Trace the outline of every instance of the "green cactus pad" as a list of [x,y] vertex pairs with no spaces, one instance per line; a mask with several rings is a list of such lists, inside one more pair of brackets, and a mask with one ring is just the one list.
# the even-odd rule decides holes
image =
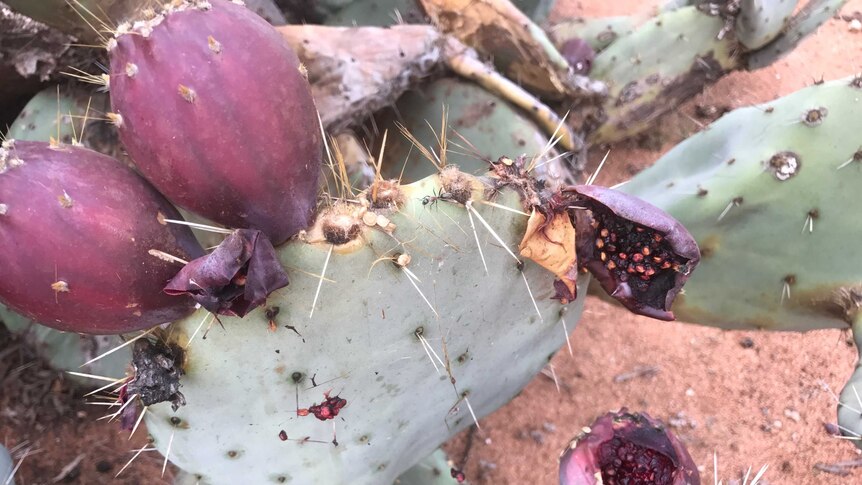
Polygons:
[[416,0],[354,0],[325,18],[324,24],[336,26],[374,26],[385,27],[400,24],[399,18],[405,23],[425,23],[424,13]]
[[774,62],[793,50],[799,43],[837,13],[848,0],[810,0],[785,26],[781,33],[770,42],[754,52],[748,54],[746,68],[750,70],[760,69]]
[[[318,2],[318,8],[322,6],[326,7],[330,3],[345,4],[325,17],[323,23],[327,25],[342,26],[378,26],[382,27],[406,23],[426,23],[426,18],[423,10],[419,4],[418,0],[351,0],[346,3],[342,2]],[[547,18],[554,5],[556,0],[513,0],[512,3],[535,22],[540,23]]]
[[45,89],[35,95],[27,104],[10,127],[5,138],[27,141],[47,141],[53,139],[65,144],[71,144],[75,136],[80,134],[81,128],[84,124],[80,117],[84,116],[87,109],[87,98],[66,88],[60,88],[56,86]]
[[576,38],[585,40],[598,52],[606,48],[616,40],[632,33],[639,20],[629,16],[613,16],[615,17],[591,18],[573,18],[563,19],[554,23],[549,29],[549,35],[557,49],[561,50],[566,41]]
[[862,284],[858,264],[862,225],[855,223],[862,201],[862,139],[858,138],[862,119],[862,77],[817,84],[767,104],[734,110],[675,148],[620,189],[645,199],[676,217],[696,237],[703,256],[700,264],[673,307],[679,320],[726,328],[754,328],[774,330],[808,330],[824,328],[847,328],[851,321],[844,293]]
[[[446,171],[397,190],[379,188],[375,206],[397,204],[401,211],[369,210],[354,204],[324,211],[315,226],[300,240],[291,241],[279,249],[281,260],[290,273],[291,285],[272,294],[267,305],[241,319],[220,317],[224,331],[216,323],[204,341],[198,329],[208,316],[202,311],[174,324],[165,333],[185,350],[185,374],[180,383],[187,404],[174,412],[167,402],[150,406],[145,418],[156,447],[186,472],[202,476],[201,483],[265,483],[388,484],[459,431],[473,424],[472,412],[480,419],[509,401],[534,377],[566,340],[561,315],[566,307],[553,299],[553,275],[527,260],[521,270],[503,245],[516,253],[528,220],[524,215],[481,203],[473,176]],[[305,409],[324,400],[325,391],[348,401],[332,422],[322,422],[312,415],[298,416],[296,400]],[[472,224],[464,205],[431,198],[445,190],[462,200],[472,192],[475,208],[502,239],[498,243],[474,213]],[[495,197],[495,202],[523,211],[519,197],[506,188]],[[582,311],[583,297],[567,306],[566,320],[569,332]],[[336,247],[321,241],[321,233],[333,240],[357,238]],[[333,446],[333,422],[339,445]],[[584,295],[585,275],[578,284]]]
[[860,353],[860,357],[853,373],[840,394],[837,409],[838,425],[843,435],[849,437],[858,448],[862,449],[862,409],[862,313],[860,309],[862,305],[862,286],[847,294],[855,304],[855,312],[853,326],[853,335],[856,346]]
[[[414,466],[395,480],[394,485],[454,485],[458,482],[452,478],[451,473],[452,469],[447,456],[442,450],[438,450],[421,462]],[[463,484],[469,485],[469,481],[464,481]]]
[[[497,96],[468,81],[451,78],[442,78],[432,83],[420,92],[411,91],[402,96],[395,105],[396,111],[385,114],[378,120],[379,132],[388,131],[383,168],[383,178],[399,178],[404,169],[403,182],[414,182],[435,173],[436,168],[413,144],[400,133],[398,123],[406,127],[423,146],[436,151],[445,106],[449,129],[447,137],[449,141],[448,162],[457,165],[462,171],[478,176],[487,171],[488,160],[496,159],[502,153],[536,156],[542,154],[548,140],[547,135],[521,111]],[[558,179],[565,175],[558,160],[541,168],[549,178]],[[551,158],[557,154],[553,150],[546,158]]]
[[600,127],[589,136],[591,143],[607,143],[621,140],[645,130],[660,116],[703,89],[704,85],[712,82],[737,66],[738,60],[733,56],[734,42],[725,37],[721,40],[716,39],[724,26],[722,19],[704,14],[695,7],[685,7],[662,13],[630,34],[617,40],[595,58],[590,77],[607,82],[610,94],[605,105],[606,118]]
[[765,45],[781,34],[785,26],[791,19],[798,0],[742,0],[740,11],[735,24],[736,37],[746,48],[751,50],[759,48]]
[[[119,379],[125,377],[126,368],[131,357],[129,348],[125,347],[89,364],[83,365],[88,361],[122,344],[123,340],[118,336],[81,335],[57,330],[38,324],[28,319],[0,304],[0,320],[13,334],[17,335],[34,348],[37,352],[53,369]],[[95,388],[105,383],[67,373],[66,378],[82,387]]]

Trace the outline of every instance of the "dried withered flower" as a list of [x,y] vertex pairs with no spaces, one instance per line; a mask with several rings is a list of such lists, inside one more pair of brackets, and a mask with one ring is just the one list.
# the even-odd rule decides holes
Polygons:
[[259,230],[241,229],[233,232],[210,254],[190,261],[169,283],[163,291],[172,295],[188,294],[203,307],[213,313],[224,315],[242,317],[252,310],[264,304],[268,295],[278,289],[285,287],[288,283],[288,277],[280,262],[269,239]]

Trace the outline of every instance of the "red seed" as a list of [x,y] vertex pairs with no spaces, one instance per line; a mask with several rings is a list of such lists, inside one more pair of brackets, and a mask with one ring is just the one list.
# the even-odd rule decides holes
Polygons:
[[650,255],[651,251],[649,247],[648,246],[644,246],[642,250],[643,255],[648,256]]
[[640,264],[635,266],[635,270],[639,273],[643,273],[647,270],[646,269],[642,264],[641,266]]
[[632,261],[637,262],[641,262],[644,260],[644,256],[642,254],[638,253],[634,253],[632,256]]
[[622,260],[626,260],[628,256],[627,254],[621,252],[621,253],[618,254],[618,257]]
[[604,247],[604,241],[601,239],[597,239],[595,243],[596,247],[600,249]]

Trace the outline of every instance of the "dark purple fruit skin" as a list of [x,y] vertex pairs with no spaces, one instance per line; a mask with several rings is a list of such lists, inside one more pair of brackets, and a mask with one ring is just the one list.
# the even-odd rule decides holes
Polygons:
[[669,244],[676,256],[687,261],[687,271],[675,273],[674,285],[666,294],[661,308],[645,305],[634,298],[628,283],[621,282],[607,269],[603,263],[592,256],[594,236],[588,236],[587,224],[578,224],[578,257],[581,265],[589,270],[607,293],[615,298],[632,312],[661,320],[672,321],[675,317],[670,309],[674,300],[683,287],[700,260],[700,250],[694,238],[682,224],[662,210],[641,199],[610,188],[592,185],[578,185],[563,190],[578,195],[588,206],[592,205],[611,212],[617,217],[636,223],[661,235]]
[[[248,228],[262,230],[276,246],[311,224],[315,209],[322,150],[317,113],[308,82],[300,72],[300,60],[279,33],[251,10],[224,0],[210,0],[211,10],[193,8],[168,14],[148,37],[133,33],[119,36],[116,46],[110,50],[112,107],[123,119],[118,129],[124,146],[144,176],[175,204],[231,228]],[[126,66],[134,64],[134,76],[128,76]],[[181,85],[195,93],[182,95]]]
[[[6,215],[0,215],[0,269],[0,301],[14,310],[42,324],[60,330],[91,334],[119,334],[150,327],[182,318],[194,310],[194,300],[165,295],[161,289],[180,269],[181,265],[164,261],[148,254],[153,248],[186,260],[205,254],[188,227],[159,223],[159,214],[176,219],[181,218],[175,208],[144,179],[115,159],[84,148],[68,146],[53,148],[47,143],[17,141],[10,150],[12,156],[23,160],[25,164],[0,172],[0,202],[7,206]],[[59,281],[67,282],[69,291],[55,291],[51,285]],[[65,193],[68,197],[65,208],[60,199]]]
[[631,413],[624,407],[618,412],[610,412],[600,417],[589,427],[589,431],[584,433],[571,443],[561,455],[559,473],[560,485],[597,485],[601,483],[596,477],[596,473],[601,475],[601,446],[615,438],[659,453],[672,462],[674,468],[671,483],[675,485],[701,485],[699,473],[690,455],[679,439],[664,427],[659,421],[655,420],[645,413]]

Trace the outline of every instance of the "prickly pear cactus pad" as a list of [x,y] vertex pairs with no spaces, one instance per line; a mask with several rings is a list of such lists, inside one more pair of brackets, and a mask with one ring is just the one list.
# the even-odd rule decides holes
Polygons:
[[725,23],[720,17],[709,15],[692,6],[664,13],[637,28],[634,32],[615,41],[594,59],[590,76],[608,83],[609,97],[605,104],[606,118],[599,129],[589,135],[593,144],[618,141],[641,131],[653,123],[656,118],[703,89],[704,85],[719,78],[739,63],[734,56],[734,42],[726,36],[718,40]]
[[[837,410],[838,424],[843,435],[848,436],[857,447],[862,448],[862,406],[862,358],[859,359],[853,372],[841,393]],[[862,356],[862,286],[845,293],[848,302],[853,310],[847,315],[853,319],[853,337],[857,348]]]
[[[385,178],[400,178],[408,182],[417,181],[434,173],[436,169],[415,146],[417,142],[427,149],[436,147],[442,127],[438,124],[429,124],[424,120],[440,120],[445,116],[453,131],[448,133],[449,143],[464,146],[446,155],[450,163],[456,164],[463,172],[478,175],[487,171],[487,164],[484,160],[493,158],[497,153],[513,153],[542,154],[547,144],[547,136],[525,113],[499,97],[470,82],[446,76],[429,84],[420,91],[406,93],[396,103],[395,110],[385,111],[378,116],[377,123],[381,133],[388,131],[385,148],[386,157],[381,169]],[[556,149],[545,153],[539,172],[548,180],[562,180],[566,172],[558,158],[556,162],[551,159],[557,156]],[[399,135],[399,124],[413,133],[413,141]]]
[[[118,379],[123,378],[131,355],[127,347],[122,348],[94,361],[93,359],[123,343],[122,337],[117,335],[86,335],[60,331],[41,325],[10,310],[5,305],[0,305],[0,323],[33,347],[54,369],[107,377]],[[68,373],[66,378],[83,387],[94,388],[95,380]]]
[[850,321],[846,292],[862,285],[862,275],[858,263],[862,226],[857,222],[862,203],[862,139],[858,136],[862,120],[862,78],[857,77],[816,84],[767,104],[735,110],[684,142],[619,189],[651,202],[677,218],[695,237],[702,251],[702,260],[673,307],[679,320],[727,328],[757,328],[773,330],[808,330],[822,328],[848,328]]
[[[280,259],[290,273],[291,285],[271,294],[266,304],[241,320],[223,316],[203,340],[201,336],[214,319],[203,310],[176,323],[165,332],[176,346],[185,349],[180,391],[187,402],[174,412],[170,403],[152,404],[144,416],[156,447],[183,470],[199,476],[202,484],[255,483],[387,484],[436,449],[445,440],[512,399],[564,343],[582,311],[583,296],[566,306],[554,299],[553,275],[530,260],[514,258],[529,220],[520,196],[512,189],[483,190],[482,181],[452,167],[406,187],[380,180],[352,202],[340,201],[321,209],[316,222],[306,233],[279,248]],[[586,275],[578,281],[583,295]]]
[[765,45],[782,33],[785,26],[790,20],[797,3],[797,0],[741,0],[740,11],[735,23],[735,32],[738,40],[748,49],[756,49]]

